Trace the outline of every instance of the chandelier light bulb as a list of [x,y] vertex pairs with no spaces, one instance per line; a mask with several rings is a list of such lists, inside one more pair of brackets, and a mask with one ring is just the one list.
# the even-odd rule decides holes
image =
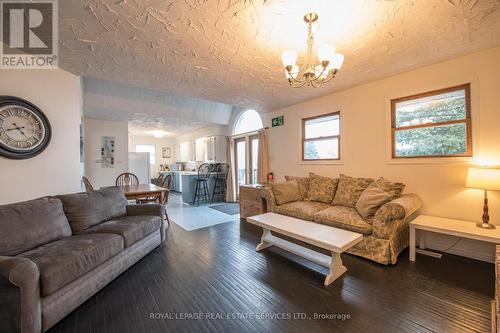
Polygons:
[[281,55],[283,65],[286,67],[295,65],[295,64],[297,60],[297,52],[295,51],[285,51],[287,52],[283,52],[282,57]]
[[331,64],[331,67],[334,69],[339,70],[341,67],[344,61],[344,57],[342,54],[336,53],[333,57]]
[[330,62],[333,60],[335,53],[335,48],[333,45],[329,44],[324,44],[326,45],[321,45],[318,49],[318,58],[320,62],[324,62],[326,61]]

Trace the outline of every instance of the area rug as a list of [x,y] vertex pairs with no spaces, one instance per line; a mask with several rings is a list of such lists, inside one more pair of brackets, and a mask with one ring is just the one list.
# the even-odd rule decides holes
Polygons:
[[240,213],[240,208],[239,203],[223,203],[225,204],[221,204],[209,206],[211,208],[226,214],[231,215],[236,215]]

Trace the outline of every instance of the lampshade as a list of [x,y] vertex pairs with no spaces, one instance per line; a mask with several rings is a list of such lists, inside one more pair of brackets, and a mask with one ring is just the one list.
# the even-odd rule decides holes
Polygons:
[[335,54],[335,48],[334,46],[329,44],[324,44],[326,45],[321,45],[318,49],[318,58],[321,62],[325,61],[329,61],[330,63],[333,59]]
[[281,58],[282,58],[282,62],[285,67],[290,65],[295,65],[295,64],[297,60],[297,52],[295,51],[285,51],[287,52],[283,52]]
[[336,53],[333,58],[332,62],[331,63],[331,67],[334,69],[340,69],[344,61],[344,57],[342,54]]
[[491,169],[485,168],[469,167],[468,171],[466,183],[466,187],[478,189],[491,190],[500,190],[500,169]]

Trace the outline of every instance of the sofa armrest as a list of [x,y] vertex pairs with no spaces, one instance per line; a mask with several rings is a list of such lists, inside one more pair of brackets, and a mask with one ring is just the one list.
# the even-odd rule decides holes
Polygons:
[[274,212],[275,210],[276,205],[276,201],[274,193],[272,190],[272,187],[267,187],[269,188],[265,188],[261,189],[261,197],[266,200],[267,210],[269,212]]
[[41,314],[41,303],[39,287],[39,280],[40,274],[37,265],[29,259],[16,257],[0,256],[0,296],[0,327],[7,332],[38,333],[42,331]]
[[161,204],[139,204],[135,205],[126,205],[127,216],[159,216],[161,219],[161,226],[160,230],[161,236],[161,241],[164,242],[166,238],[166,232],[164,220],[165,212],[165,206]]
[[414,215],[421,206],[422,203],[419,197],[415,194],[404,194],[404,195],[385,204],[378,209],[373,220],[373,236],[377,238],[390,239],[397,227],[402,224],[408,224],[414,216]]
[[164,209],[163,205],[157,204],[139,204],[137,205],[127,205],[126,208],[128,217],[129,216],[158,216],[163,218],[164,214]]

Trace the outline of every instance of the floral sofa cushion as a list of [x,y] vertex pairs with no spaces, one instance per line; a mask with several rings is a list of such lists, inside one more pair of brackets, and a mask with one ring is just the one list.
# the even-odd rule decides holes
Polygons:
[[308,200],[313,201],[331,204],[336,191],[339,180],[336,177],[335,179],[314,174],[315,173],[310,173],[309,190],[308,188],[307,196]]
[[400,183],[394,183],[387,181],[382,177],[371,183],[361,194],[356,204],[356,209],[363,218],[367,219],[369,224],[379,208],[384,204],[401,196],[401,194],[404,189],[404,184]]
[[327,204],[319,202],[307,201],[297,201],[275,206],[274,211],[276,213],[285,215],[305,220],[312,221],[314,214],[331,206]]
[[277,183],[273,184],[272,189],[275,196],[276,201],[277,205],[285,204],[290,202],[299,201],[301,197],[300,195],[299,188],[297,183],[294,179],[293,181],[289,181],[281,183]]
[[405,189],[405,185],[402,183],[395,182],[391,182],[387,180],[383,177],[381,177],[375,181],[373,182],[375,183],[381,188],[385,191],[390,193],[391,195],[391,200],[393,200],[400,197]]
[[308,177],[284,176],[286,181],[290,181],[295,180],[297,183],[299,188],[300,198],[301,201],[306,199],[307,198],[307,194],[309,187],[310,178]]
[[367,223],[355,209],[350,207],[340,206],[330,206],[330,208],[317,212],[314,216],[313,221],[319,223],[335,227],[360,233],[364,235],[371,235],[373,228],[371,224]]
[[370,178],[357,178],[346,176],[341,173],[336,193],[332,203],[332,205],[339,205],[354,208],[358,200],[362,193],[374,180]]

